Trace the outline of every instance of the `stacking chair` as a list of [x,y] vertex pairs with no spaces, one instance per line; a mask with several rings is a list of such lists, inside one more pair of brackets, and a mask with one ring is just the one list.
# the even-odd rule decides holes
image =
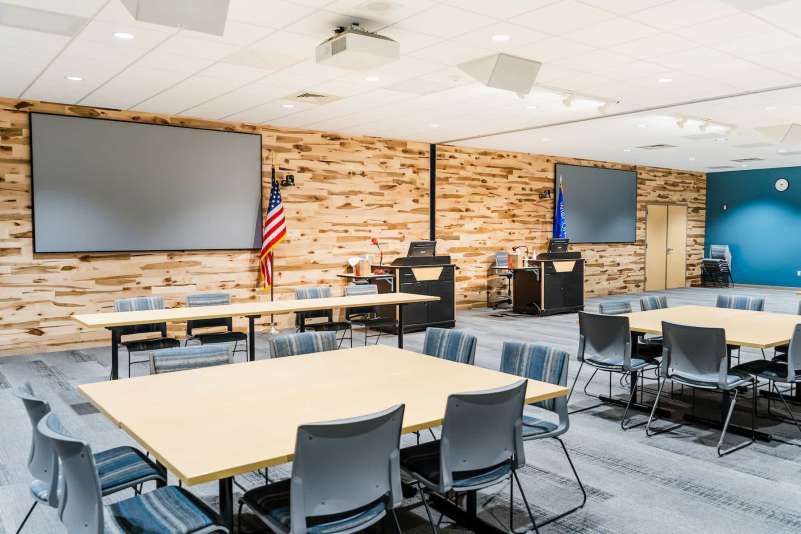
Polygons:
[[[631,337],[628,317],[613,315],[595,314],[579,311],[579,324],[580,334],[577,358],[581,363],[571,387],[567,401],[571,397],[583,367],[586,364],[595,369],[584,387],[584,393],[589,396],[598,397],[587,392],[587,388],[599,370],[608,372],[610,377],[610,398],[611,396],[611,377],[614,372],[631,377],[630,392],[621,421],[621,429],[626,430],[644,424],[644,422],[628,425],[628,413],[636,394],[638,378],[642,380],[642,373],[647,370],[656,368],[658,364],[655,360],[645,356],[632,357]],[[575,413],[596,408],[605,404],[601,403],[570,412]]]
[[[224,318],[200,319],[186,321],[187,335],[186,345],[190,340],[197,341],[202,345],[210,344],[233,343],[232,355],[241,352],[247,354],[247,334],[233,330],[233,318],[228,317]],[[190,307],[225,305],[230,304],[231,300],[230,293],[200,293],[187,296],[186,304]],[[223,331],[206,332],[208,328],[223,329]],[[237,350],[240,342],[244,343],[241,350]],[[196,329],[203,329],[202,333],[196,333]]]
[[[381,317],[376,306],[365,306],[367,307],[349,308],[345,310],[345,318],[350,324],[350,340],[351,348],[353,345],[353,326],[361,327],[364,332],[364,344],[366,347],[369,337],[376,338],[375,344],[378,343],[382,334],[381,328],[394,326],[394,321]],[[349,284],[345,290],[345,296],[364,295],[371,295],[378,294],[378,287],[374,284]],[[373,329],[377,334],[370,336],[368,330]]]
[[[132,353],[139,352],[150,352],[155,350],[180,346],[180,342],[176,339],[167,336],[167,323],[153,323],[151,324],[132,325],[120,327],[120,337],[128,335],[157,332],[161,334],[161,337],[122,342],[128,353],[128,374],[130,378],[131,364],[149,363],[149,358],[131,362]],[[164,309],[164,299],[160,296],[144,296],[115,300],[115,311],[120,312]]]
[[[662,347],[662,336],[650,335],[643,335],[639,337],[640,348],[639,352],[655,356],[661,355]],[[669,308],[666,295],[653,295],[640,298],[640,305],[641,311],[649,311]]]
[[[765,297],[756,297],[741,295],[717,295],[716,303],[716,307],[721,308],[755,311],[764,311]],[[729,356],[731,356],[735,347],[737,351],[736,359],[740,360],[740,347],[728,345]],[[763,359],[767,359],[763,348],[762,349]]]
[[[48,402],[36,396],[29,382],[14,390],[14,394],[23,402],[32,426],[32,438],[28,464],[28,468],[33,478],[30,488],[34,501],[18,529],[17,534],[22,530],[37,504],[42,503],[54,508],[59,505],[59,466],[58,457],[50,440],[43,436],[38,427],[39,422],[52,411]],[[138,494],[137,487],[148,481],[166,482],[166,475],[142,453],[133,447],[122,446],[98,453],[94,457],[94,461],[100,481],[100,487],[103,497],[126,489],[132,489]]]
[[[296,325],[301,332],[306,330],[317,331],[326,331],[343,332],[342,336],[339,341],[340,347],[345,338],[345,334],[350,328],[350,324],[346,321],[333,321],[333,309],[324,310],[296,312]],[[330,298],[332,296],[330,287],[324,286],[310,286],[296,288],[296,299]],[[325,318],[323,322],[305,323],[309,319],[314,319],[316,318]]]
[[[787,361],[787,356],[789,349],[789,345],[782,345],[774,348],[774,355],[773,359],[776,361],[785,362]],[[797,308],[797,315],[801,315],[801,301],[799,301]]]
[[[569,353],[546,345],[515,342],[503,342],[500,371],[555,385],[567,386]],[[581,504],[567,511],[540,522],[538,526],[542,526],[564,517],[584,506],[587,499],[587,494],[566,447],[559,436],[567,432],[569,428],[569,419],[566,396],[555,398],[532,405],[557,414],[559,419],[556,423],[529,415],[523,414],[522,432],[524,441],[552,438],[560,443],[583,496]]]
[[151,353],[151,373],[157,374],[195,369],[231,363],[232,359],[231,354],[227,346],[202,345],[186,346],[159,350]]
[[[453,493],[457,495],[471,493],[509,480],[511,490],[510,506],[514,506],[514,482],[519,486],[534,531],[538,532],[535,520],[516,472],[520,468],[525,465],[523,442],[523,410],[527,380],[520,380],[510,385],[490,390],[449,395],[447,402],[441,440],[435,440],[402,449],[400,453],[400,466],[405,475],[415,481],[433,532],[438,534],[423,488],[443,496]],[[511,531],[514,512],[510,510],[509,518]]]
[[642,311],[648,311],[668,308],[667,296],[663,295],[651,295],[651,296],[640,297],[640,306]]
[[402,404],[371,415],[329,422],[306,424],[298,427],[291,478],[247,491],[240,500],[239,517],[245,504],[274,532],[283,534],[296,533],[313,533],[326,534],[359,532],[391,516],[397,533],[401,532],[395,512],[402,500],[399,454],[399,445],[404,409]]
[[336,333],[331,331],[324,331],[322,332],[307,332],[284,334],[274,336],[270,341],[271,357],[275,358],[300,355],[334,350],[338,349]]
[[60,461],[65,498],[59,502],[58,514],[62,523],[70,533],[168,532],[174,534],[228,532],[215,512],[199,499],[184,489],[173,486],[167,486],[108,505],[103,505],[102,476],[98,474],[97,455],[93,454],[89,444],[66,433],[56,415],[51,413],[38,423],[37,428],[44,438],[50,442]]
[[617,315],[631,313],[633,312],[630,302],[625,300],[614,300],[600,303],[599,306],[599,313],[607,315]]
[[477,339],[476,337],[461,330],[455,329],[447,329],[431,327],[426,329],[423,346],[423,353],[427,355],[449,360],[454,362],[463,363],[470,365],[474,364]]
[[[646,435],[651,436],[677,428],[682,425],[674,425],[652,431],[651,427],[664,384],[668,380],[693,388],[720,392],[726,397],[733,392],[717,447],[718,456],[723,456],[754,443],[754,423],[756,408],[757,389],[755,379],[746,372],[730,369],[724,329],[692,326],[663,322],[662,330],[664,341],[663,356],[660,372],[663,378],[646,429]],[[725,450],[722,446],[736,403],[739,387],[748,386],[753,388],[753,399],[751,426],[752,438]]]

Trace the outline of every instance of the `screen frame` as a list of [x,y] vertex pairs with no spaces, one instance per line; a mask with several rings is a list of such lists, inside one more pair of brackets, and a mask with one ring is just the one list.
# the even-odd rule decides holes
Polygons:
[[35,178],[34,161],[34,138],[33,115],[43,115],[65,117],[86,120],[94,120],[127,123],[149,126],[209,131],[225,134],[233,134],[255,136],[259,137],[259,149],[258,153],[260,173],[259,172],[260,209],[258,215],[256,233],[262,228],[264,215],[264,184],[263,161],[263,137],[261,132],[243,132],[231,130],[224,128],[208,128],[130,120],[116,118],[96,117],[88,117],[63,113],[30,111],[28,115],[30,166],[31,171],[30,182],[31,215],[32,253],[36,255],[61,255],[123,253],[136,254],[183,252],[255,251],[260,250],[260,246],[256,245],[244,248],[193,248],[171,249],[138,249],[134,250],[126,249],[87,250],[73,251],[39,251],[36,244],[35,211],[35,191],[34,182]]
[[[592,244],[603,245],[618,245],[625,244],[629,245],[637,243],[637,225],[639,218],[639,211],[640,207],[639,196],[639,175],[637,167],[627,168],[617,168],[605,166],[591,165],[583,165],[577,164],[556,162],[554,165],[554,180],[553,211],[553,221],[556,217],[557,203],[559,184],[559,175],[558,171],[560,166],[571,167],[577,167],[608,170],[634,173],[635,182],[634,193],[635,200],[634,233],[634,238],[630,241],[574,241],[569,235],[569,227],[568,230],[568,237],[571,245],[588,245]],[[553,236],[551,232],[551,239]]]

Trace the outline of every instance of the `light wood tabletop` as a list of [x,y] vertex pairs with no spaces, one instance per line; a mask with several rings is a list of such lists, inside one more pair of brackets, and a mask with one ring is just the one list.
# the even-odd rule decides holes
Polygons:
[[[299,356],[265,360],[107,382],[81,385],[79,389],[93,404],[185,483],[190,485],[224,478],[291,461],[297,429],[300,424],[364,415],[401,403],[406,405],[403,430],[409,432],[441,425],[448,395],[509,385],[519,377],[479,367],[456,363],[392,347],[378,345]],[[567,388],[529,380],[525,402],[531,403],[566,395]]]
[[764,312],[700,306],[678,306],[661,309],[625,314],[630,318],[630,331],[654,334],[661,334],[663,321],[696,326],[725,328],[727,344],[762,349],[788,344],[796,324],[801,323],[801,316],[789,314]]

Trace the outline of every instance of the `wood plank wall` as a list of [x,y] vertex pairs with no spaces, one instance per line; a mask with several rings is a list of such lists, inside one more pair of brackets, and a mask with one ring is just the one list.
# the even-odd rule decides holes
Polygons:
[[[344,285],[338,277],[350,256],[375,252],[369,238],[379,238],[387,260],[405,252],[409,240],[428,238],[428,145],[423,143],[213,121],[0,98],[0,355],[63,349],[108,343],[107,333],[80,328],[68,318],[75,313],[112,310],[114,298],[152,294],[165,295],[168,306],[181,306],[187,294],[197,291],[226,290],[238,301],[268,297],[257,288],[257,256],[251,252],[191,252],[108,254],[32,254],[29,111],[34,111],[261,133],[263,149],[263,188],[267,198],[271,165],[275,162],[279,176],[294,174],[297,186],[282,190],[289,223],[288,236],[276,252],[276,298],[289,298],[300,284],[331,284],[339,292]],[[541,251],[552,225],[553,199],[538,199],[538,193],[553,187],[553,163],[577,161],[541,156],[440,146],[438,150],[437,228],[440,253],[450,253],[459,267],[456,303],[461,307],[484,306],[488,290],[498,290],[498,281],[486,276],[495,252],[523,242]],[[642,290],[644,259],[644,218],[646,201],[687,203],[689,208],[688,274],[697,279],[703,244],[705,175],[660,169],[639,168],[638,242],[634,245],[586,246],[588,295]],[[172,334],[180,334],[182,325],[173,325]]]

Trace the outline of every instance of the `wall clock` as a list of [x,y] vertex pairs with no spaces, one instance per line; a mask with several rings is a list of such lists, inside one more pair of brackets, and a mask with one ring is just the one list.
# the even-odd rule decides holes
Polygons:
[[775,183],[774,186],[777,191],[782,192],[786,191],[789,187],[789,182],[787,179],[783,178],[778,178]]

